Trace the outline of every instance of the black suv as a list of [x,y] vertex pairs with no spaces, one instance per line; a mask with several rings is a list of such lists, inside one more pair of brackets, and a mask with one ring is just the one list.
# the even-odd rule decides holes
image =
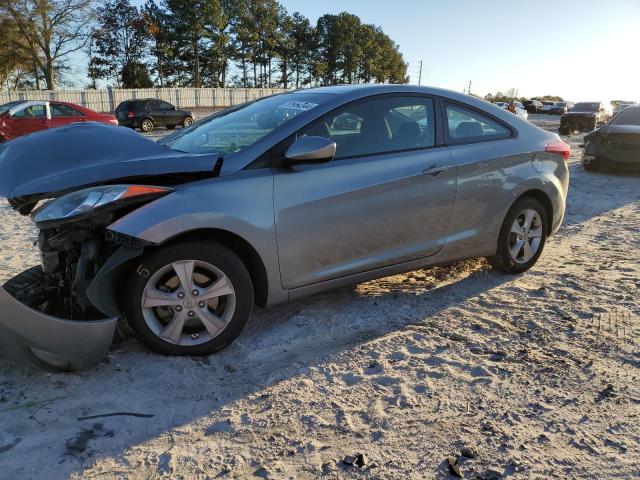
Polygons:
[[541,101],[535,100],[523,100],[522,103],[524,106],[527,112],[533,114],[537,113],[541,113],[543,105]]
[[179,110],[174,106],[167,102],[161,100],[151,99],[146,99],[142,100],[133,100],[125,101],[119,104],[115,111],[116,117],[120,125],[126,126],[132,128],[140,128],[141,131],[146,133],[151,132],[156,126],[164,126],[169,129],[172,129],[179,125],[185,127],[190,126],[194,120],[193,114],[189,111]]

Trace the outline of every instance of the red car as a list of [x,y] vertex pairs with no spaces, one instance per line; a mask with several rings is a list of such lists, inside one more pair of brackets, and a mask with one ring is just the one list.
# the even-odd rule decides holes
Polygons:
[[71,103],[56,101],[29,101],[25,100],[11,102],[0,106],[0,142],[10,140],[19,136],[38,131],[61,126],[71,123],[91,121],[114,125],[118,125],[117,119],[111,115],[99,113]]

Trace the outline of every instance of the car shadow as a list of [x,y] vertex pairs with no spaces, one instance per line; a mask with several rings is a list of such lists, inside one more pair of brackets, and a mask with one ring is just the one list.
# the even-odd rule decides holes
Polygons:
[[[258,309],[240,337],[225,350],[206,358],[168,358],[149,353],[132,339],[116,347],[108,360],[89,372],[48,376],[40,373],[32,374],[26,383],[69,381],[69,387],[55,393],[65,402],[57,407],[55,417],[44,408],[22,433],[31,437],[27,443],[35,445],[45,441],[38,438],[42,428],[52,421],[60,431],[61,449],[60,472],[82,474],[82,462],[65,452],[63,438],[69,438],[98,421],[114,434],[94,449],[92,463],[104,458],[121,459],[130,447],[164,435],[182,426],[191,425],[218,413],[234,402],[253,397],[270,385],[295,377],[303,378],[309,370],[322,364],[341,352],[430,321],[448,309],[497,287],[515,278],[492,271],[480,260],[439,268],[438,276],[431,281],[406,282],[403,275],[333,291],[268,309]],[[79,421],[78,417],[98,415],[119,411],[150,415],[154,417],[136,418],[114,416],[98,420]],[[28,455],[18,444],[11,455]],[[205,436],[210,427],[202,426],[202,432]],[[450,332],[441,332],[445,342]]]

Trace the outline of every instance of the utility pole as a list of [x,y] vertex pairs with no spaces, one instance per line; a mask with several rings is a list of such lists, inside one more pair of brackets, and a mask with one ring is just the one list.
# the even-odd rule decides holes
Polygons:
[[423,62],[421,59],[420,63],[419,76],[419,80],[418,84],[421,85],[422,74],[423,66]]
[[469,81],[468,84],[468,88],[467,92],[470,96],[471,94],[471,89],[472,81]]

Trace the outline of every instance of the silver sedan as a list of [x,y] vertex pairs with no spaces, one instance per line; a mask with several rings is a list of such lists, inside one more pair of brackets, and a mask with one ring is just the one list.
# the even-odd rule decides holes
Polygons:
[[[472,257],[487,257],[494,269],[520,275],[537,263],[548,237],[558,230],[563,220],[567,195],[569,147],[552,134],[480,99],[445,90],[412,86],[368,85],[309,89],[269,97],[221,112],[154,143],[126,129],[97,125],[74,125],[8,142],[0,148],[0,191],[21,213],[30,213],[39,230],[43,263],[10,280],[0,292],[0,312],[12,312],[0,320],[12,333],[13,342],[45,362],[61,368],[90,367],[108,348],[118,318],[128,320],[141,342],[154,351],[171,355],[206,355],[223,348],[237,337],[250,317],[254,305],[270,306],[336,287]],[[33,210],[42,199],[52,200]]]

